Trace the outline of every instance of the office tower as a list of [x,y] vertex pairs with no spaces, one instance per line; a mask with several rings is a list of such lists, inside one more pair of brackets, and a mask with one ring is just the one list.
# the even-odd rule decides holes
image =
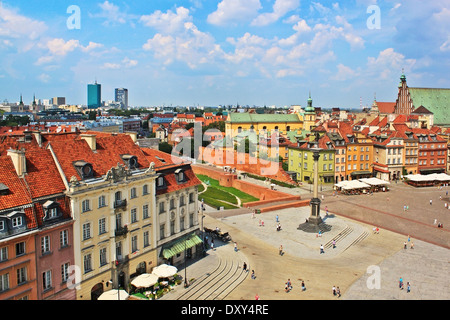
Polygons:
[[65,97],[55,97],[51,100],[53,100],[53,105],[59,106],[64,105],[66,104],[66,100]]
[[115,91],[115,101],[116,103],[120,103],[122,109],[127,109],[128,107],[128,89],[122,88],[116,88]]
[[101,84],[98,84],[96,80],[95,84],[89,84],[88,87],[88,108],[91,109],[96,109],[101,107]]

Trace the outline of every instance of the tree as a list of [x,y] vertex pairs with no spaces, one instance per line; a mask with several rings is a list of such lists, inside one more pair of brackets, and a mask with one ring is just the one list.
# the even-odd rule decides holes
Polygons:
[[166,153],[171,154],[172,152],[173,146],[166,142],[163,142],[159,144],[159,150]]

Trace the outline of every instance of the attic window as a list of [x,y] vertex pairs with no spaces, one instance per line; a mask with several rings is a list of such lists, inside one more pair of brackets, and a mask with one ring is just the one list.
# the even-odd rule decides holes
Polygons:
[[164,188],[166,186],[165,179],[163,174],[159,174],[157,178],[156,183],[157,188]]
[[43,206],[45,213],[45,220],[47,220],[57,218],[60,216],[59,204],[57,202],[48,200]]
[[165,160],[157,156],[156,155],[156,159],[157,159],[163,163],[165,163]]
[[176,179],[178,183],[181,183],[186,182],[185,177],[184,171],[181,169],[177,169],[175,172]]
[[130,169],[137,169],[138,167],[138,160],[136,156],[130,155],[123,155],[121,156],[124,161],[129,168]]
[[86,162],[81,160],[82,161],[77,161],[73,164],[79,174],[83,180],[88,178],[92,178],[93,176],[93,168],[92,164]]
[[7,195],[9,192],[9,188],[5,185],[2,183],[0,183],[0,195]]

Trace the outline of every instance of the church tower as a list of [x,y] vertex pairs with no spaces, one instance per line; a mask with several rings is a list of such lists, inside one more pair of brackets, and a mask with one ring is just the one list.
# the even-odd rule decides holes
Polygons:
[[315,110],[313,106],[313,101],[311,97],[311,93],[309,93],[309,97],[308,101],[307,106],[305,109],[303,127],[303,129],[307,131],[311,131],[315,127],[316,115]]
[[410,95],[408,85],[407,87],[406,77],[403,70],[402,69],[402,74],[400,78],[399,90],[394,113],[396,114],[400,114],[409,115],[413,112],[413,102]]

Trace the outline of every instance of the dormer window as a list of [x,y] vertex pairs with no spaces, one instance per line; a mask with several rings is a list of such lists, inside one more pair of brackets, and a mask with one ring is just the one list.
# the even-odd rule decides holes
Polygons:
[[177,182],[180,183],[186,182],[184,171],[181,169],[179,169],[175,171],[175,174]]
[[81,161],[77,161],[73,164],[81,178],[84,180],[93,177],[93,168],[92,164],[86,162],[82,160]]
[[2,183],[0,183],[0,197],[1,195],[5,195],[9,194],[9,188],[5,185]]
[[157,188],[164,188],[166,186],[165,179],[163,174],[159,174],[157,180],[156,179],[156,184]]
[[47,201],[43,206],[45,214],[45,220],[49,220],[51,219],[58,218],[60,215],[59,205],[57,202],[51,201]]
[[125,163],[128,167],[130,169],[137,169],[138,167],[138,160],[136,156],[130,155],[123,155],[121,156]]

